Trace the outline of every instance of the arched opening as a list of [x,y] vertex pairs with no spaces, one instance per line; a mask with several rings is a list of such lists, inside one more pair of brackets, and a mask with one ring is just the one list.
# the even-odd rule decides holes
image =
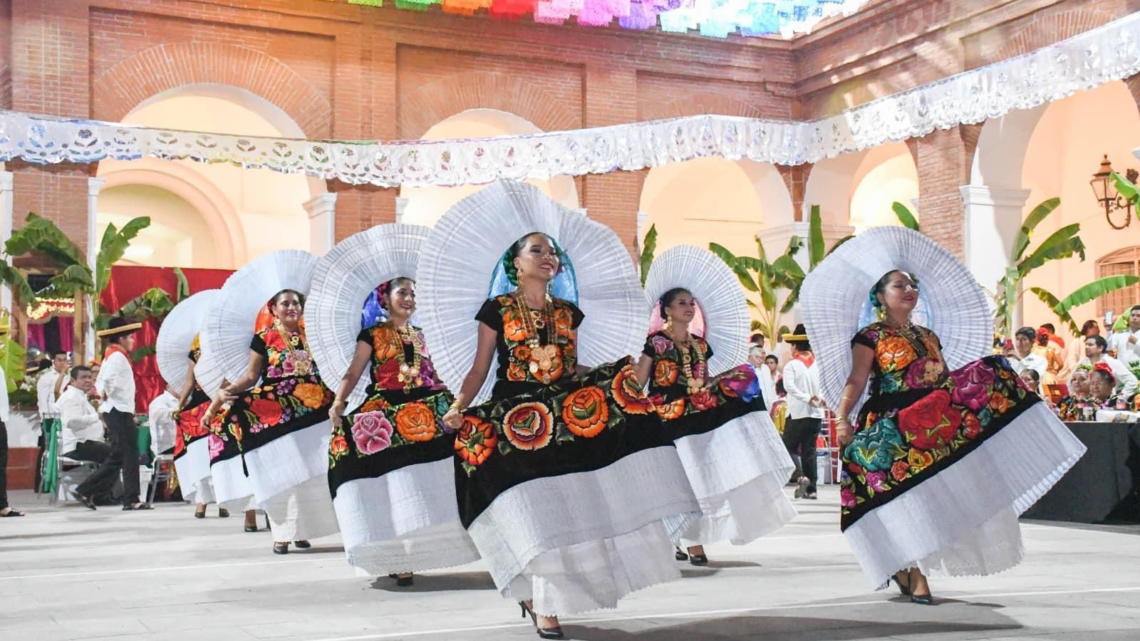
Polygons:
[[[234,268],[262,254],[284,248],[310,249],[314,244],[304,203],[326,192],[325,182],[299,174],[283,174],[262,169],[246,169],[226,164],[206,164],[188,160],[141,159],[136,161],[101,161],[97,175],[108,181],[101,192],[97,228],[101,231],[110,222],[120,223],[143,214],[152,217],[152,227],[140,236],[133,254],[143,264],[174,266],[169,261],[186,259],[191,262],[178,266],[208,268]],[[272,103],[246,90],[230,86],[203,84],[184,86],[158,94],[142,102],[123,119],[125,123],[182,130],[278,137],[304,137],[304,133],[286,113]],[[148,240],[163,247],[186,247],[185,252],[156,252],[146,259],[141,255]],[[190,232],[206,234],[200,238],[183,236]]]
[[755,237],[762,227],[790,225],[794,220],[792,202],[783,178],[774,167],[749,160],[732,161],[717,157],[708,157],[677,163],[671,163],[652,169],[645,179],[640,200],[640,211],[647,217],[642,232],[656,225],[658,252],[681,243],[705,247],[711,242],[715,242],[740,255],[756,255]]
[[[1082,262],[1074,258],[1050,262],[1032,272],[1022,281],[1023,288],[1040,287],[1062,297],[1106,273],[1101,268],[1118,261],[1109,259],[1135,244],[1140,224],[1134,220],[1130,228],[1114,230],[1106,220],[1104,210],[1096,201],[1089,182],[1106,153],[1118,172],[1139,165],[1131,152],[1140,138],[1140,115],[1135,101],[1124,82],[1113,82],[1050,104],[1040,117],[1025,148],[1020,185],[1029,193],[1022,211],[1022,219],[1040,202],[1053,197],[1061,198],[1061,206],[1037,228],[1031,249],[1058,229],[1076,223],[1080,223],[1080,236],[1086,248],[1087,261]],[[1119,316],[1126,301],[1119,295],[1110,295],[1103,300],[1093,301],[1070,312],[1079,324],[1085,320],[1102,316],[1108,310]],[[1034,294],[1024,296],[1024,323],[1034,325],[1054,320],[1052,312]],[[979,155],[989,152],[979,147]]]
[[881,145],[866,152],[852,180],[853,187],[850,197],[850,214],[849,223],[857,233],[874,227],[898,225],[899,221],[892,209],[893,202],[900,202],[918,216],[916,202],[919,194],[917,169],[912,156],[905,143],[898,142]]
[[[421,140],[436,140],[454,138],[474,138],[543,133],[534,124],[514,114],[492,109],[470,109],[457,114],[435,124],[422,136]],[[426,186],[402,186],[400,193],[402,204],[400,221],[408,224],[432,225],[458,201],[483,189],[486,185],[463,185],[450,187],[430,185]],[[556,176],[548,180],[530,180],[524,181],[537,187],[557,202],[571,209],[579,209],[578,189],[570,176]]]

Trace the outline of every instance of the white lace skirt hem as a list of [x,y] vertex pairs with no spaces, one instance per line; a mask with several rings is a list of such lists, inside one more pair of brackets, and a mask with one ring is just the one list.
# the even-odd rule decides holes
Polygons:
[[284,542],[315,539],[336,534],[338,530],[337,518],[333,507],[326,477],[318,476],[278,494],[270,500],[260,505],[268,517],[275,542]]

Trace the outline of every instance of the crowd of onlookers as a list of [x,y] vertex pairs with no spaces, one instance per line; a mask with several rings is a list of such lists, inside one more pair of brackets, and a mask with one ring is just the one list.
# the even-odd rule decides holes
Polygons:
[[1058,336],[1053,325],[1047,324],[1037,329],[1021,327],[1012,338],[999,347],[1015,370],[1067,421],[1096,420],[1097,410],[1137,411],[1138,372],[1140,372],[1140,304],[1131,308],[1127,315],[1103,334],[1100,325],[1095,319],[1084,322],[1081,338]]

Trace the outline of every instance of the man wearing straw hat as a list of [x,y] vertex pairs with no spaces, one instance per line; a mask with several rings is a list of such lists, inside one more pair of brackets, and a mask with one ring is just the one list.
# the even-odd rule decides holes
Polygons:
[[98,337],[108,339],[108,346],[94,387],[103,400],[99,408],[111,437],[111,451],[108,457],[92,475],[74,490],[75,497],[91,509],[96,509],[91,498],[100,491],[110,489],[121,470],[123,487],[122,510],[150,510],[150,505],[140,502],[139,459],[137,432],[134,416],[135,400],[134,375],[129,355],[135,344],[135,333],[142,325],[138,323],[128,323],[125,319],[117,317],[111,320],[108,328],[97,333]]
[[792,346],[792,359],[784,366],[783,381],[787,396],[788,417],[783,434],[784,442],[793,458],[798,448],[803,476],[799,479],[795,498],[817,499],[816,482],[817,467],[816,454],[816,443],[821,431],[823,415],[823,402],[820,396],[820,378],[805,327],[802,323],[797,325],[794,333],[783,335],[784,340]]

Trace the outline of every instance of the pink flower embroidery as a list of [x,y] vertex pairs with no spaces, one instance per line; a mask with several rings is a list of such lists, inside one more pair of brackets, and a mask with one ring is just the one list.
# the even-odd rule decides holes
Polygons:
[[886,473],[881,471],[867,473],[866,478],[867,485],[876,492],[885,492],[887,489],[884,484],[886,480]]
[[370,455],[382,451],[390,446],[393,426],[385,417],[382,411],[359,413],[354,419],[353,425],[351,430],[353,438],[359,452],[363,455]]
[[208,437],[208,446],[210,459],[214,460],[223,452],[224,444],[220,437],[214,434],[210,434]]
[[976,361],[961,369],[955,371],[950,374],[954,384],[952,399],[953,403],[965,406],[974,412],[978,412],[988,404],[990,399],[990,389],[994,382],[994,372],[984,361]]
[[672,348],[673,344],[671,340],[663,336],[657,335],[652,338],[652,345],[656,354],[660,354]]
[[854,492],[849,488],[841,488],[841,503],[842,507],[855,507],[857,504]]

